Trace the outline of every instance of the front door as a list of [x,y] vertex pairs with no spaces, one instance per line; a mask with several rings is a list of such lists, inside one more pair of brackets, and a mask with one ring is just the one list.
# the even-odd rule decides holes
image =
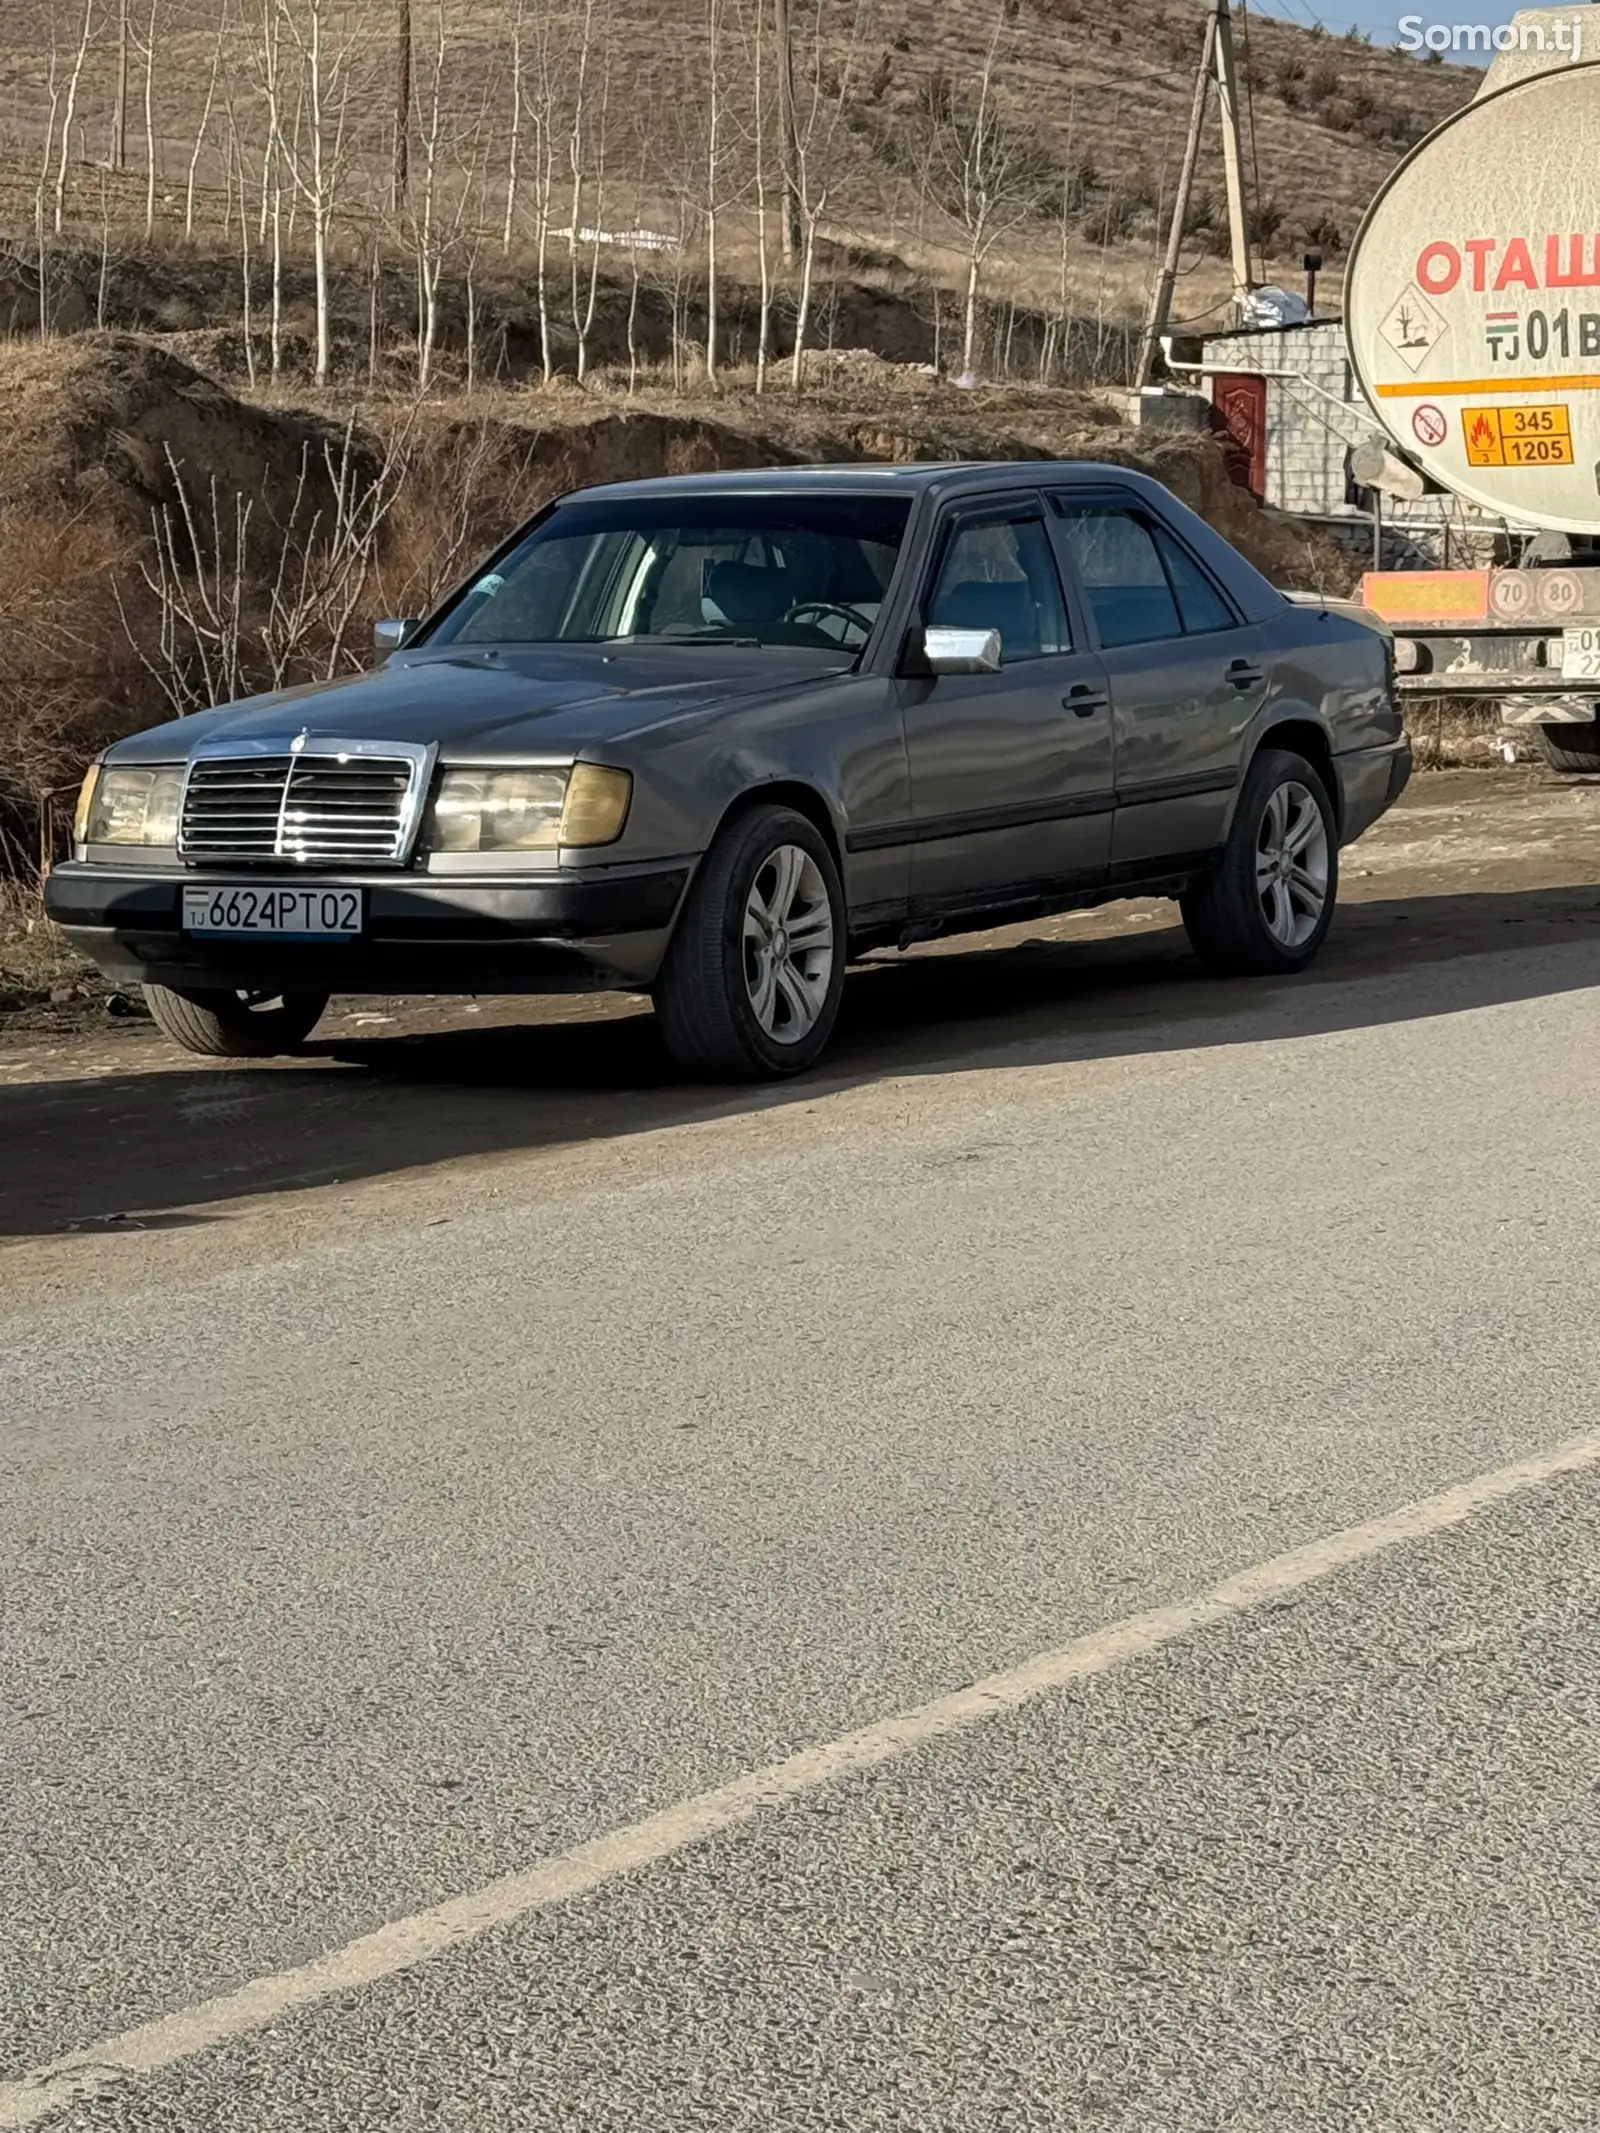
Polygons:
[[1265,699],[1267,687],[1265,632],[1243,620],[1207,570],[1166,524],[1140,505],[1080,501],[1067,494],[1055,497],[1056,524],[1094,622],[1111,689],[1116,773],[1116,812],[1111,855],[1112,881],[1140,878],[1209,853],[1221,842],[1242,756],[1245,729]]
[[914,843],[911,887],[915,916],[950,915],[1036,894],[1062,893],[1104,881],[1109,858],[1112,793],[1111,722],[1105,670],[1091,650],[1076,644],[1041,502],[1036,499],[955,512],[935,549],[918,621],[999,633],[1003,663],[999,673],[902,678],[900,685],[910,777]]

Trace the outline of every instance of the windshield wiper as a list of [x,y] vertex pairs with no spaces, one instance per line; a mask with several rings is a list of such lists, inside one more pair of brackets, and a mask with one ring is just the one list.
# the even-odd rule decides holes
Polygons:
[[761,648],[763,640],[757,637],[730,637],[715,629],[668,634],[647,632],[609,638],[601,641],[613,645],[694,645],[717,644],[743,648]]

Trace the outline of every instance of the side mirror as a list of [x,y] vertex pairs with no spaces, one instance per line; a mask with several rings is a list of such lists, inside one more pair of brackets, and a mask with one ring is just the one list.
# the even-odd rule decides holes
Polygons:
[[930,671],[936,675],[968,675],[1000,672],[1002,664],[1002,640],[999,631],[931,625],[923,631],[923,651]]
[[379,619],[374,625],[374,646],[379,653],[392,653],[404,648],[414,636],[419,626],[419,618]]

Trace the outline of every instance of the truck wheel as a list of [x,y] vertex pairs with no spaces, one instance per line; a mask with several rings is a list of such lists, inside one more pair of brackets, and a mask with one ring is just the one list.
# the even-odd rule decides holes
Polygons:
[[1553,770],[1570,773],[1600,773],[1600,723],[1541,725],[1538,730],[1546,761]]
[[738,815],[724,827],[695,876],[652,995],[664,1040],[677,1062],[697,1078],[722,1081],[773,1080],[802,1071],[818,1057],[833,1030],[842,993],[845,962],[844,905],[839,874],[826,842],[811,822],[791,809],[767,804]]
[[1338,846],[1334,812],[1321,776],[1308,760],[1287,750],[1263,748],[1248,770],[1227,843],[1216,863],[1179,898],[1182,917],[1194,950],[1219,973],[1247,975],[1293,973],[1305,968],[1317,954],[1331,921],[1337,892]]
[[294,1051],[309,1034],[326,1007],[328,996],[320,994],[206,990],[187,992],[152,984],[142,987],[153,1020],[166,1037],[189,1052],[208,1057],[257,1058]]

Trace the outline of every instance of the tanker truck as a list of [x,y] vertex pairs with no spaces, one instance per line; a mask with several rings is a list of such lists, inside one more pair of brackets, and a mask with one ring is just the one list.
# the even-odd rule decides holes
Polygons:
[[1406,697],[1466,697],[1499,704],[1505,724],[1536,727],[1553,768],[1600,772],[1600,165],[1600,5],[1523,10],[1476,97],[1423,139],[1391,174],[1363,220],[1346,267],[1345,320],[1350,363],[1365,399],[1402,459],[1430,485],[1462,500],[1491,568],[1374,570],[1364,577],[1361,600],[1394,631],[1399,686]]

